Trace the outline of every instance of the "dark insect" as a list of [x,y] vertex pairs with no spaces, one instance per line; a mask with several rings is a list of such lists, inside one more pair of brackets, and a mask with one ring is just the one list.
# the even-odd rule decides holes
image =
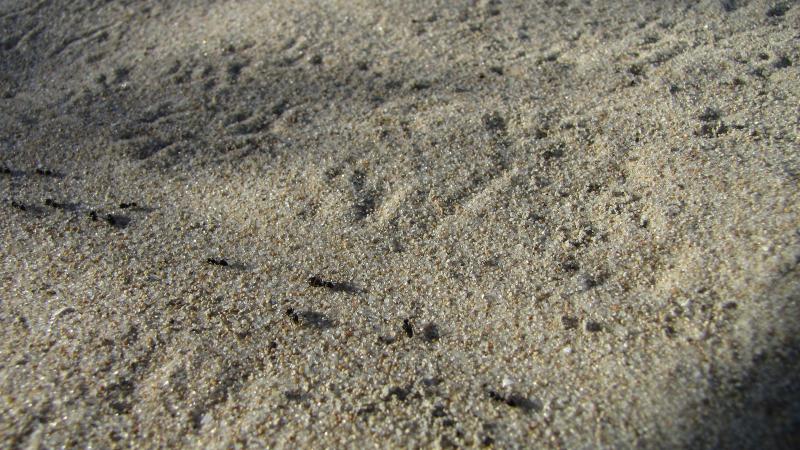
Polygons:
[[383,401],[389,401],[393,396],[400,401],[405,401],[410,393],[410,389],[401,387],[392,387],[388,392],[388,394],[384,397]]
[[99,220],[98,215],[96,211],[93,210],[89,212],[89,216],[92,221],[97,221]]
[[403,330],[409,338],[412,338],[414,334],[413,330],[413,326],[411,324],[408,319],[404,319],[403,322],[403,327],[402,325]]
[[503,403],[513,408],[518,408],[528,412],[541,410],[542,406],[538,401],[529,399],[517,393],[513,393],[506,395],[499,393],[496,391],[489,389],[487,393],[490,399],[494,401]]
[[37,168],[35,171],[35,173],[41,176],[52,177],[58,176],[57,175],[57,173],[49,169]]
[[123,202],[118,206],[122,209],[133,208],[137,208],[138,206],[139,205],[135,202],[133,202],[127,203]]
[[488,131],[495,132],[501,132],[506,130],[506,121],[499,113],[495,111],[490,114],[486,114],[482,117],[482,121],[484,126]]
[[48,197],[45,201],[45,205],[54,208],[61,209],[65,209],[67,205],[63,203],[58,202]]
[[26,211],[27,209],[27,207],[22,203],[16,201],[12,201],[11,204],[11,206],[22,211]]
[[207,258],[206,262],[212,265],[223,266],[229,266],[229,263],[224,259],[211,258]]
[[337,282],[325,280],[315,274],[307,279],[308,284],[313,287],[324,287],[336,292],[341,292],[356,293],[360,290],[355,286],[349,283],[341,282]]
[[561,321],[565,329],[573,329],[577,327],[579,322],[579,321],[576,317],[566,316],[562,316]]
[[318,276],[315,275],[308,278],[308,284],[313,287],[325,287],[330,289],[334,289],[336,285],[334,282],[324,280]]
[[295,312],[293,308],[287,308],[286,313],[287,316],[295,323],[299,323],[300,319],[299,320],[299,315]]

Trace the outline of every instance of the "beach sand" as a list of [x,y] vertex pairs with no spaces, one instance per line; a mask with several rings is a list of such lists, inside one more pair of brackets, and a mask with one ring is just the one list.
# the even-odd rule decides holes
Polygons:
[[792,1],[334,1],[8,1],[0,6],[0,447],[327,448],[469,447],[524,448],[785,448],[800,447],[800,139],[800,5]]

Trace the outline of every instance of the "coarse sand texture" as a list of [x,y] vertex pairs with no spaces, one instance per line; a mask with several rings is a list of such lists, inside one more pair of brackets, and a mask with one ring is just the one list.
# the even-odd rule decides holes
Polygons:
[[800,448],[800,3],[796,1],[728,0],[675,1],[499,0],[175,0],[0,0],[0,448]]

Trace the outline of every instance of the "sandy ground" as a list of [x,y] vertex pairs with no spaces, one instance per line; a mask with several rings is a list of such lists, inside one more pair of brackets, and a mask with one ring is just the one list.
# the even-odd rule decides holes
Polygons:
[[181,448],[290,447],[788,448],[800,446],[800,79],[800,6],[797,2],[724,1],[193,1],[0,1],[0,448],[108,447]]

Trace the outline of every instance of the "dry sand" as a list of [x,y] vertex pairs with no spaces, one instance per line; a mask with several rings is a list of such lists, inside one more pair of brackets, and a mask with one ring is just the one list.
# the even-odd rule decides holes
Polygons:
[[800,4],[736,0],[617,2],[591,1],[51,1],[0,1],[0,8],[0,447],[318,448],[333,447],[774,448],[800,446],[800,134]]

